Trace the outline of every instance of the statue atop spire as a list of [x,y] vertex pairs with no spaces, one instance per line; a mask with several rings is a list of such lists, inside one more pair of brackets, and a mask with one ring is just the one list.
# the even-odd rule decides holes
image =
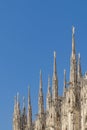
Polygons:
[[73,25],[72,30],[72,58],[75,58],[75,27]]
[[76,34],[75,33],[75,28],[76,27],[72,26],[72,35]]
[[54,56],[56,59],[56,51],[54,51]]
[[54,50],[54,67],[53,74],[56,79],[57,74],[56,61],[56,52]]

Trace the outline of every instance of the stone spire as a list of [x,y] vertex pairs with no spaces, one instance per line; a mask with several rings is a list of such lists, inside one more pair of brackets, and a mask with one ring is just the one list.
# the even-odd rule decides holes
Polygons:
[[30,86],[28,89],[28,108],[27,121],[28,130],[32,130],[32,108],[31,104],[30,91]]
[[48,111],[51,106],[51,104],[52,99],[51,92],[50,81],[50,77],[48,75],[48,86],[47,99],[47,105],[46,103],[47,111]]
[[53,79],[52,92],[53,90],[52,94],[52,98],[54,103],[57,102],[58,98],[58,82],[57,73],[56,60],[56,52],[54,52],[54,62],[53,75]]
[[26,113],[25,101],[25,97],[23,97],[23,115],[27,114]]
[[13,120],[13,130],[16,130],[16,126],[17,122],[16,118],[17,112],[17,99],[15,95],[14,100],[14,107]]
[[56,52],[54,50],[54,70],[53,75],[56,79],[57,74],[56,61]]
[[79,79],[82,75],[81,67],[81,63],[80,52],[78,55],[78,62],[77,69],[78,67],[77,74],[77,75]]
[[41,116],[44,112],[44,107],[43,96],[42,83],[42,72],[40,70],[40,84],[39,93],[38,106],[38,110],[39,108],[38,112]]
[[28,107],[31,107],[31,102],[30,91],[30,87],[28,87]]
[[19,93],[17,93],[17,113],[20,117],[20,106],[19,97]]
[[23,97],[23,108],[21,118],[21,129],[25,130],[27,123],[26,108],[25,103],[25,97]]
[[13,130],[21,130],[21,124],[20,120],[21,116],[20,109],[19,97],[19,93],[17,93],[17,97],[15,97],[14,111],[13,118]]
[[72,27],[72,50],[71,59],[70,72],[70,80],[71,84],[73,84],[77,82],[77,64],[76,57],[75,44],[75,29],[76,28]]
[[63,95],[65,98],[66,90],[66,70],[64,70],[64,90]]

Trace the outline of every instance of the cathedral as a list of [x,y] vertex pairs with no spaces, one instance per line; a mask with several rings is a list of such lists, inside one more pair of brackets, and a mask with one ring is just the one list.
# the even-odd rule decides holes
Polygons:
[[70,60],[70,78],[68,82],[66,79],[66,70],[64,70],[64,85],[63,96],[59,96],[58,91],[58,77],[57,73],[56,56],[56,52],[54,52],[54,61],[52,83],[52,90],[51,92],[50,81],[50,77],[48,77],[48,87],[46,101],[46,110],[44,110],[44,100],[43,96],[42,79],[42,74],[40,70],[40,84],[39,88],[38,107],[38,113],[34,122],[32,119],[32,108],[30,94],[30,88],[28,91],[28,104],[27,113],[26,110],[25,103],[23,103],[23,107],[22,112],[20,109],[19,94],[15,97],[14,109],[13,116],[13,130],[87,130],[87,73],[84,74],[86,75],[82,75],[81,67],[80,54],[78,54],[78,57],[77,57],[75,45],[75,29],[76,28],[72,27],[72,50]]

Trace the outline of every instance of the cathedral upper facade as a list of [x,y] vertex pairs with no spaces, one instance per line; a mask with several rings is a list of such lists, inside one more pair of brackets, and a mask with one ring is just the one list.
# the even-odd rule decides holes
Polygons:
[[78,59],[77,57],[75,45],[75,30],[73,26],[72,31],[72,49],[70,61],[70,78],[69,82],[67,82],[66,77],[66,70],[64,70],[64,87],[63,96],[59,96],[58,91],[58,80],[57,73],[56,56],[56,52],[54,52],[54,66],[52,82],[52,90],[51,92],[50,83],[50,79],[48,76],[48,88],[46,100],[46,110],[44,110],[44,104],[42,82],[42,74],[40,71],[40,84],[38,102],[38,113],[35,121],[32,121],[32,110],[30,94],[30,90],[28,90],[28,110],[26,114],[26,110],[25,105],[24,103],[23,108],[22,112],[20,109],[20,105],[18,97],[18,93],[17,96],[15,98],[14,108],[13,119],[13,130],[87,130],[87,73],[84,74],[86,75],[82,75],[81,67],[80,54],[78,54]]

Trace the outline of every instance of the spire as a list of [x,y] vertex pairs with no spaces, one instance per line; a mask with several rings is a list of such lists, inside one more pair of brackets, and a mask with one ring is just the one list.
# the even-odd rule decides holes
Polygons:
[[44,108],[43,97],[42,84],[42,73],[40,69],[40,82],[39,95],[38,104],[39,114],[43,114],[44,112]]
[[14,110],[13,123],[13,130],[21,130],[21,126],[20,128],[21,124],[20,120],[21,118],[20,108],[19,97],[19,93],[17,93],[17,96],[15,98]]
[[77,64],[76,57],[75,44],[75,27],[73,25],[72,30],[72,50],[71,59],[70,72],[70,82],[73,84],[77,82]]
[[42,90],[42,71],[40,69],[40,90]]
[[19,97],[19,93],[17,91],[17,111],[20,112],[20,106]]
[[15,95],[14,100],[14,105],[18,104],[17,103],[17,97]]
[[31,106],[31,102],[30,93],[30,87],[28,87],[28,106]]
[[78,67],[78,72],[77,73],[79,79],[82,75],[81,67],[81,63],[80,52],[78,55],[78,64],[77,69]]
[[23,97],[23,108],[21,116],[21,128],[24,129],[26,128],[27,122],[26,107],[25,104],[25,97]]
[[27,121],[27,125],[29,130],[32,130],[32,108],[31,104],[30,91],[30,87],[28,87],[28,108]]
[[17,103],[19,103],[19,93],[17,91]]
[[56,60],[56,52],[54,50],[54,64],[53,75],[53,79],[52,92],[52,97],[54,104],[57,103],[58,97],[58,82],[57,73]]
[[51,97],[51,93],[50,82],[50,77],[48,75],[48,86],[47,99],[47,109],[48,111],[51,105],[51,99],[52,101]]
[[66,70],[64,70],[64,91],[63,95],[65,98],[66,88]]
[[25,102],[25,97],[23,97],[23,113],[21,114],[26,115],[26,111]]
[[57,76],[57,72],[56,63],[56,52],[54,50],[54,66],[53,75],[56,79]]
[[73,25],[72,30],[72,57],[74,58],[76,52],[75,51],[75,27]]

